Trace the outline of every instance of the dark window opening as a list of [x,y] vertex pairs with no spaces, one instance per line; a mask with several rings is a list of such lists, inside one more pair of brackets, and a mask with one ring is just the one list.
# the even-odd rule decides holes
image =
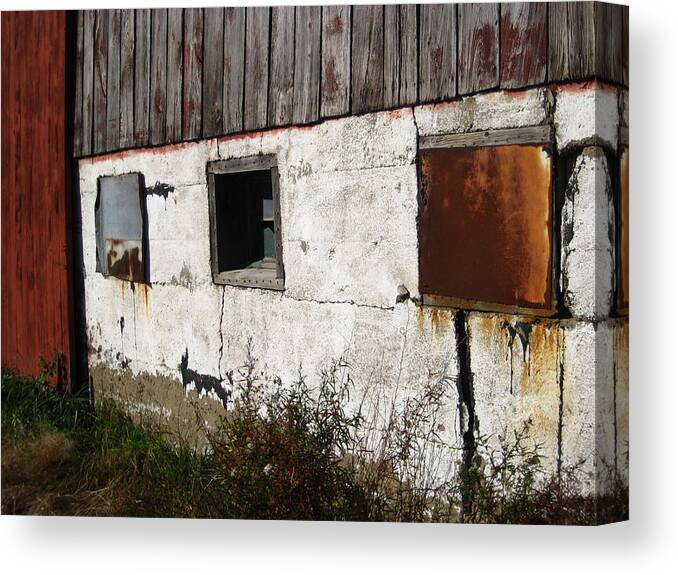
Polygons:
[[212,238],[212,269],[214,282],[234,285],[283,289],[282,257],[277,190],[277,170],[274,164],[274,158],[265,157],[227,162],[213,162],[208,168],[209,173]]

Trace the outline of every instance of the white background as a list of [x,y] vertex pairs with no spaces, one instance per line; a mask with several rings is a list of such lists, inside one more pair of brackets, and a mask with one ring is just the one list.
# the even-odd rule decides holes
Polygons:
[[[41,572],[56,573],[134,573],[151,571],[193,573],[220,571],[283,573],[418,573],[427,572],[502,573],[666,573],[678,570],[677,506],[678,480],[678,394],[676,325],[678,200],[676,130],[678,55],[678,2],[667,0],[630,1],[631,140],[633,150],[631,172],[631,520],[624,524],[595,528],[418,525],[182,520],[80,519],[0,517],[0,565],[5,573]],[[97,2],[97,7],[170,6],[236,4],[240,2],[145,0],[141,2]],[[2,2],[2,9],[73,8],[95,7],[93,2]]]

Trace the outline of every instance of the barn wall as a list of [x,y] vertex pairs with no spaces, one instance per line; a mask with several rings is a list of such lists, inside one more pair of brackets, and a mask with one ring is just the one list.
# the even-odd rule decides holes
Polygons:
[[[495,441],[531,420],[530,437],[545,446],[545,465],[552,470],[584,460],[583,476],[592,491],[601,488],[607,464],[625,469],[621,459],[627,448],[627,318],[614,314],[613,239],[608,234],[613,193],[608,160],[618,154],[619,89],[595,83],[471,96],[458,101],[329,120],[310,127],[283,128],[157,148],[120,152],[79,161],[89,358],[95,394],[114,397],[133,412],[156,416],[183,433],[196,424],[195,407],[203,420],[211,421],[231,399],[250,344],[260,377],[289,384],[297,378],[300,366],[312,386],[332,359],[345,357],[358,390],[352,399],[383,392],[384,397],[411,398],[430,381],[447,382],[441,436],[461,450],[464,432],[471,426],[475,436]],[[557,154],[568,155],[576,167],[565,178],[572,205],[555,215],[555,232],[561,236],[565,311],[552,319],[420,305],[417,223],[418,208],[417,143],[420,136],[553,124]],[[252,156],[276,153],[279,166],[285,291],[215,285],[211,279],[206,165],[208,161]],[[149,284],[132,284],[96,273],[94,211],[98,176],[142,171],[147,187],[150,275]],[[472,378],[472,398],[458,393],[458,381]],[[472,423],[463,418],[472,404],[476,417]],[[470,362],[461,361],[461,347]]]
[[31,374],[39,371],[38,357],[50,360],[57,354],[64,354],[59,363],[59,382],[70,386],[70,363],[72,348],[72,306],[71,297],[70,222],[71,121],[67,83],[67,14],[62,11],[46,12],[2,12],[2,362],[3,366]]
[[516,89],[543,84],[595,78],[620,85],[628,86],[628,51],[624,49],[628,26],[628,6],[588,2],[522,2],[368,6],[254,7],[189,9],[87,10],[79,12],[74,125],[74,154],[80,157],[140,146],[151,146],[272,127],[313,123],[326,118],[439,101],[493,89]]

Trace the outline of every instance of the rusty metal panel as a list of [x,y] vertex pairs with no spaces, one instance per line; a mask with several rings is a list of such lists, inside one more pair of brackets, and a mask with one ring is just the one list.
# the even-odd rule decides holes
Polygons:
[[142,175],[138,173],[124,174],[126,175],[100,177],[98,184],[98,196],[95,209],[97,249],[97,270],[106,275],[111,275],[120,279],[136,282],[145,282],[144,263],[145,199]]
[[420,243],[420,289],[431,301],[475,309],[532,309],[542,314],[554,309],[553,284],[552,214],[553,208],[551,154],[547,145],[502,145],[490,147],[422,149],[420,167],[422,199],[419,227]]
[[619,266],[618,307],[622,310],[627,310],[629,305],[629,145],[623,147],[620,165],[620,195],[619,202],[620,206],[619,229]]

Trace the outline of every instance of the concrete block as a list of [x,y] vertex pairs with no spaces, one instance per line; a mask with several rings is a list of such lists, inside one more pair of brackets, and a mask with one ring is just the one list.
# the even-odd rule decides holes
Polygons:
[[415,114],[419,135],[423,136],[511,128],[548,124],[551,113],[552,103],[552,94],[547,88],[521,91],[503,91],[464,97],[457,101],[415,107]]
[[562,250],[562,285],[566,307],[575,318],[598,320],[608,316],[613,302],[614,272],[614,212],[610,177],[606,158],[601,148],[587,147],[578,157],[566,187],[566,196],[561,218]]
[[616,150],[618,137],[619,113],[617,88],[597,82],[580,84],[570,84],[559,87],[556,91],[556,101],[554,119],[557,147],[561,153],[572,148],[594,145],[606,147],[612,150]]

